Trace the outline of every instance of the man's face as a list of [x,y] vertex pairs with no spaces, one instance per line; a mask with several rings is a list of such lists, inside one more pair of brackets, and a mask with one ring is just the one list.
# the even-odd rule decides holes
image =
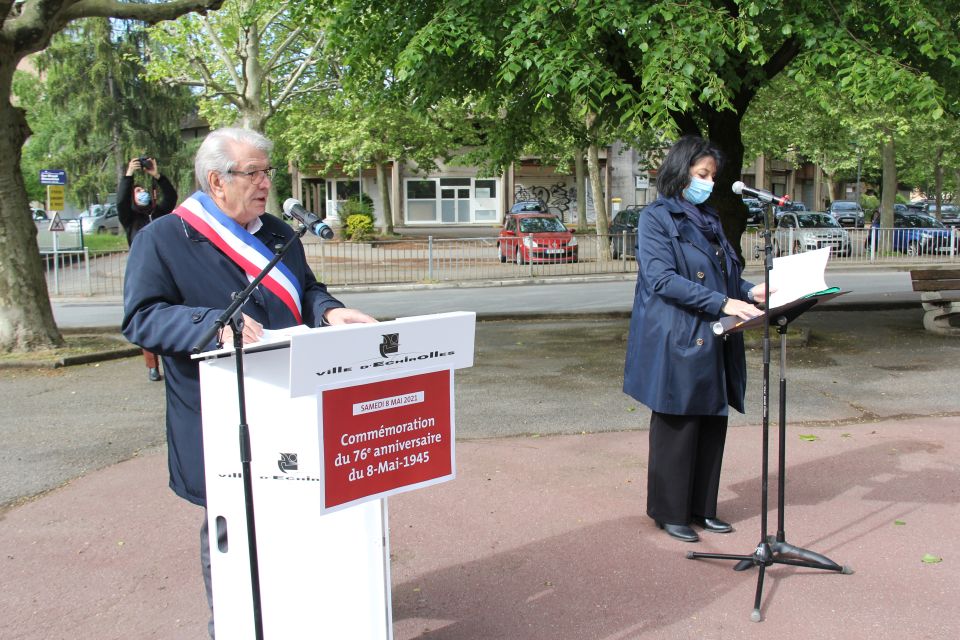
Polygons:
[[241,225],[245,226],[265,212],[266,202],[271,184],[270,177],[261,171],[269,168],[269,159],[263,152],[249,145],[243,144],[236,144],[231,148],[232,156],[236,163],[230,175],[226,176],[211,171],[209,178],[213,198],[221,210]]

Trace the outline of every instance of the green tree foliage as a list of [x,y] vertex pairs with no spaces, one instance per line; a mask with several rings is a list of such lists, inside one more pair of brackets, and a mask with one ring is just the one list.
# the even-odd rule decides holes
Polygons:
[[[222,11],[204,15],[189,14],[177,21],[160,24],[150,31],[154,45],[148,68],[151,78],[194,88],[198,93],[201,114],[213,127],[233,125],[267,133],[269,120],[303,97],[332,90],[339,85],[336,69],[323,59],[325,36],[322,12],[313,13],[293,0],[224,0]],[[279,212],[277,185],[272,184],[267,211]]]
[[24,149],[23,169],[32,194],[39,188],[38,173],[40,169],[54,167],[66,170],[69,177],[68,198],[82,208],[105,199],[116,187],[131,157],[143,155],[155,157],[164,173],[177,185],[178,176],[190,177],[190,166],[179,157],[183,144],[180,129],[181,122],[195,107],[187,89],[146,81],[142,74],[147,37],[142,26],[135,24],[111,24],[107,19],[94,18],[75,23],[54,38],[49,48],[34,59],[42,81],[21,80],[14,89],[23,104],[29,101],[28,122],[33,132]]
[[13,104],[12,95],[15,71],[27,56],[44,50],[54,36],[74,21],[85,18],[111,18],[142,21],[150,24],[175,18],[188,12],[217,9],[223,0],[178,0],[171,2],[119,2],[104,0],[22,0],[17,2],[0,2],[0,310],[0,351],[25,351],[59,345],[63,341],[54,321],[47,291],[43,265],[36,244],[36,227],[28,214],[28,196],[20,166],[24,144],[31,134],[23,106]]
[[719,178],[714,202],[720,207],[728,233],[735,236],[744,228],[743,204],[728,188],[739,176],[743,158],[741,120],[759,90],[804,55],[803,73],[834,75],[841,89],[855,100],[889,99],[890,85],[883,74],[909,75],[929,79],[911,98],[913,106],[930,113],[955,108],[960,45],[956,37],[960,3],[954,0],[878,1],[835,1],[697,0],[681,4],[672,1],[582,0],[518,0],[508,3],[467,0],[428,0],[416,3],[380,0],[345,0],[337,3],[335,28],[356,42],[344,67],[364,59],[378,59],[417,95],[413,105],[428,105],[445,96],[473,96],[504,115],[500,123],[521,138],[495,137],[523,148],[530,128],[512,124],[529,120],[534,113],[578,110],[581,115],[594,114],[607,130],[703,134],[723,148],[728,160]]

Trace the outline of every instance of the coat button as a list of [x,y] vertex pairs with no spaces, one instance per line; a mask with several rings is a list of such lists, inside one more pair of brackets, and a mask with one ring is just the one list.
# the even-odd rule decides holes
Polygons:
[[701,346],[704,344],[704,340],[701,338],[697,338],[696,340],[696,344],[697,346]]
[[704,279],[705,277],[705,276],[704,272],[700,271],[698,271],[697,274],[698,279]]

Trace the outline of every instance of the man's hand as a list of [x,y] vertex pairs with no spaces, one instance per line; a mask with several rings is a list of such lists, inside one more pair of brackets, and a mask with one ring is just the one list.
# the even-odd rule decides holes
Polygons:
[[144,168],[145,172],[155,179],[159,179],[160,175],[156,159],[152,157],[148,159],[151,165],[149,169]]
[[356,309],[344,308],[334,308],[329,310],[324,314],[324,318],[327,323],[331,325],[337,325],[357,323],[374,323],[378,322],[376,319]]
[[[242,337],[243,344],[250,344],[258,341],[261,337],[263,333],[263,328],[261,324],[247,315],[242,313],[243,324]],[[221,332],[221,344],[225,346],[231,346],[233,343],[233,331],[231,325],[226,325]]]

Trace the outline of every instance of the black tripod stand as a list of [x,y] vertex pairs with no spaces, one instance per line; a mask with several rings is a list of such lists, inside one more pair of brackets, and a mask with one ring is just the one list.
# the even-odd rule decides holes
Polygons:
[[[804,298],[763,315],[762,440],[761,505],[760,541],[752,554],[743,555],[687,552],[687,558],[694,559],[698,558],[736,560],[735,571],[742,571],[754,566],[760,567],[751,620],[758,623],[761,619],[760,607],[766,567],[776,564],[785,564],[850,574],[852,569],[837,564],[825,556],[787,543],[785,539],[784,523],[786,401],[786,332],[790,322],[820,301],[832,298],[840,294],[834,293],[812,298]],[[771,324],[776,324],[780,339],[779,420],[778,495],[778,528],[775,536],[768,533],[769,419],[770,331]],[[769,205],[764,230],[765,248],[765,289],[770,292],[770,273],[773,265],[770,221],[772,214]],[[731,331],[744,330],[748,325],[738,323]]]
[[245,505],[245,514],[251,584],[251,592],[255,639],[260,640],[264,638],[260,581],[251,470],[252,459],[250,434],[246,416],[246,404],[243,359],[243,318],[240,310],[263,279],[283,257],[294,243],[305,234],[309,227],[301,226],[297,232],[279,249],[268,263],[241,293],[233,293],[233,300],[193,349],[193,353],[200,353],[220,330],[229,324],[232,330],[236,369],[239,410],[239,429],[241,468]]

